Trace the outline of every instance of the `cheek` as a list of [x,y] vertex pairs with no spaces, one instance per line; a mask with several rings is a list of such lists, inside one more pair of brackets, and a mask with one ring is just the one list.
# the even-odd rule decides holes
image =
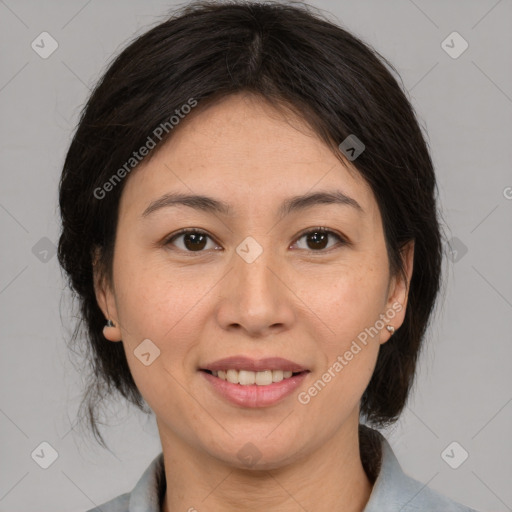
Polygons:
[[[318,395],[322,395],[320,399],[315,399],[314,406],[318,408],[317,414],[329,417],[336,411],[334,417],[341,421],[357,406],[373,374],[380,347],[380,332],[374,328],[375,322],[378,313],[368,311],[369,300],[360,301],[332,303],[326,313],[331,320],[335,334],[330,333],[321,339],[321,346],[317,347],[322,353],[322,361],[317,370],[312,386],[305,391],[311,398]],[[307,395],[303,400],[308,400]]]
[[346,265],[338,267],[333,272],[310,274],[296,282],[301,284],[297,296],[305,297],[304,304],[318,316],[318,323],[326,343],[334,348],[339,349],[356,337],[361,331],[374,325],[381,312],[387,283],[385,274],[371,265],[358,264],[353,266]]
[[154,339],[156,343],[161,343],[166,337],[166,332],[171,338],[173,332],[183,326],[182,320],[193,310],[194,306],[200,299],[205,290],[198,287],[179,269],[171,272],[167,263],[154,259],[150,259],[147,254],[133,250],[124,252],[120,251],[120,255],[116,262],[116,295],[118,302],[119,314],[130,338],[140,337]]
[[181,286],[179,279],[161,279],[166,274],[157,268],[140,268],[138,272],[133,272],[133,267],[127,266],[118,275],[119,285],[116,289],[119,296],[119,312],[122,323],[123,344],[131,373],[138,389],[151,408],[157,411],[167,406],[183,415],[187,412],[182,409],[184,401],[182,386],[185,381],[185,367],[190,366],[190,355],[194,349],[196,340],[200,339],[199,334],[192,331],[202,323],[197,318],[197,304],[204,293],[196,288]]
[[333,394],[331,399],[336,402],[346,400],[351,403],[358,400],[367,386],[374,369],[380,346],[381,325],[377,322],[382,312],[382,300],[387,284],[385,272],[369,264],[343,268],[323,281],[316,281],[316,285],[311,284],[308,303],[313,311],[317,312],[320,320],[316,324],[322,334],[315,337],[322,345],[318,347],[323,354],[322,365],[319,369],[320,380],[328,386]]

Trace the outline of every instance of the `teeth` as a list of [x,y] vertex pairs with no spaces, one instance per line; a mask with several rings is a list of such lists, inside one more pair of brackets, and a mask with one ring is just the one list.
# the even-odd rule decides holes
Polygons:
[[224,371],[221,370],[212,372],[213,375],[234,384],[247,385],[267,385],[279,382],[286,378],[292,377],[292,371],[274,370],[268,370],[257,372],[242,370],[239,371],[232,369]]

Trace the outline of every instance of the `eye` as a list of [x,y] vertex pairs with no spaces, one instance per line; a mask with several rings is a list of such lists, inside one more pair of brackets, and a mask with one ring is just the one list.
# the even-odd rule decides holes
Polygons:
[[348,242],[342,237],[335,232],[322,227],[318,227],[305,232],[301,235],[298,240],[305,238],[307,246],[299,249],[310,250],[314,252],[318,252],[326,249],[326,246],[330,248],[328,245],[329,236],[335,237],[340,243],[340,245],[346,245]]
[[[205,252],[202,250],[206,248],[208,239],[212,240],[210,236],[205,232],[199,229],[193,228],[188,228],[180,231],[172,236],[164,242],[164,245],[172,244],[177,245],[180,250],[187,252]],[[182,247],[174,243],[178,238],[183,238]]]
[[[209,241],[214,241],[205,231],[195,228],[187,228],[181,230],[170,237],[164,243],[164,245],[174,245],[184,252],[202,252],[213,247],[207,247]],[[328,243],[330,236],[335,238],[339,241],[339,245],[345,245],[349,243],[341,236],[332,230],[321,227],[317,227],[302,233],[297,240],[306,239],[306,247],[298,247],[302,250],[309,250],[315,252],[320,252],[331,247]],[[181,245],[175,242],[181,238]],[[213,244],[215,249],[220,247],[217,245]]]

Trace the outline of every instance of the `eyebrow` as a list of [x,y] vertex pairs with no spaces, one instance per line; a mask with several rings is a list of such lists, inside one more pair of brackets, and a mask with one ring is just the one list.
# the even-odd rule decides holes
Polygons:
[[[232,206],[225,202],[208,196],[177,193],[168,193],[151,202],[142,214],[142,218],[150,216],[153,213],[163,208],[171,207],[180,205],[207,212],[222,214],[228,216],[233,216],[233,211]],[[297,196],[290,197],[283,202],[280,207],[277,214],[280,219],[291,213],[322,204],[334,204],[348,206],[353,208],[361,214],[365,214],[364,210],[356,200],[348,196],[339,190],[332,191],[320,191]]]

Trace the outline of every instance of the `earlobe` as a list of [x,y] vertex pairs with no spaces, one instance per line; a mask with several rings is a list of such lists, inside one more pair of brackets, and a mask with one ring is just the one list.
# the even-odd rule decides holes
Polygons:
[[112,319],[108,319],[106,324],[103,329],[103,333],[104,337],[110,341],[115,342],[121,341],[121,335],[120,330],[116,323]]
[[393,335],[395,331],[395,327],[394,327],[391,325],[387,325],[386,328],[390,334],[391,337]]

